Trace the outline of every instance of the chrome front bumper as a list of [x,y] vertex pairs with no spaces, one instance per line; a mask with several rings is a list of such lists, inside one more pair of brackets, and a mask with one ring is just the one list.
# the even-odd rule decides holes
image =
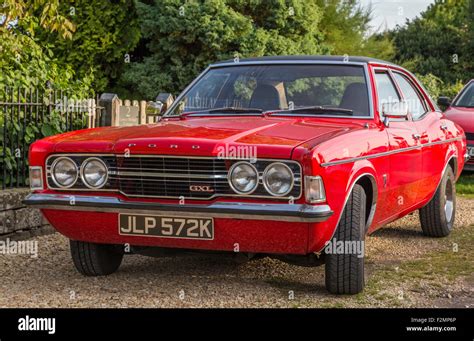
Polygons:
[[279,203],[265,204],[234,202],[217,202],[199,205],[193,204],[174,205],[148,202],[124,201],[114,197],[71,195],[49,194],[40,194],[32,193],[23,200],[24,204],[35,208],[46,209],[102,212],[148,214],[153,215],[178,215],[183,217],[240,219],[295,222],[309,223],[326,221],[333,213],[328,205],[284,204]]

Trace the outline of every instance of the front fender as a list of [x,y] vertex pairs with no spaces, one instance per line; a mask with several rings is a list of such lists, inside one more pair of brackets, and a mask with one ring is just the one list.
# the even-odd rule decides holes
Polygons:
[[363,179],[367,179],[367,183],[372,185],[372,192],[368,197],[370,201],[369,210],[367,214],[368,228],[374,218],[378,193],[379,184],[382,180],[379,176],[373,163],[367,159],[355,161],[357,162],[322,167],[318,164],[313,165],[314,173],[322,176],[327,196],[327,202],[334,212],[333,216],[327,220],[324,224],[312,224],[310,231],[310,235],[308,248],[310,252],[321,252],[327,241],[331,240],[341,219],[343,211],[354,185]]

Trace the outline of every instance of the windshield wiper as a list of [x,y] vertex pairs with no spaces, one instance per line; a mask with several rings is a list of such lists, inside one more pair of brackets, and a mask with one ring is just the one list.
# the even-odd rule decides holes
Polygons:
[[205,109],[207,110],[198,111],[187,113],[182,114],[182,115],[189,116],[203,116],[211,114],[231,114],[248,115],[263,114],[263,110],[256,108],[249,108],[227,107],[220,107],[222,108]]
[[327,113],[336,114],[347,115],[351,115],[353,114],[353,110],[344,108],[333,107],[319,106],[307,106],[309,107],[304,107],[298,108],[279,111],[274,112],[274,114],[289,113],[294,113],[317,114],[323,114]]

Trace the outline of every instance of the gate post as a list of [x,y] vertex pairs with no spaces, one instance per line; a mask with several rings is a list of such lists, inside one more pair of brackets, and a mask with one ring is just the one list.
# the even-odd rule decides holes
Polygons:
[[116,119],[118,118],[119,114],[120,101],[117,94],[109,93],[103,93],[99,99],[99,106],[104,108],[104,112],[102,114],[100,118],[100,126],[112,126],[116,124]]

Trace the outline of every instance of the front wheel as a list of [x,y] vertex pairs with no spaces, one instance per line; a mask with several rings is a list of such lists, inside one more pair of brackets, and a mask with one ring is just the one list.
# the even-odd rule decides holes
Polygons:
[[425,235],[433,237],[444,237],[450,234],[454,224],[456,207],[456,197],[455,178],[454,173],[451,167],[448,165],[434,196],[428,204],[419,210],[420,221],[423,232]]
[[122,261],[123,253],[116,245],[100,244],[85,242],[70,240],[70,248],[73,261],[76,268],[82,275],[89,276],[100,276],[112,274],[118,269]]
[[342,216],[332,240],[326,245],[325,252],[326,263],[325,268],[325,275],[326,287],[329,292],[335,294],[355,294],[361,292],[364,286],[364,263],[365,247],[364,242],[365,238],[366,218],[366,195],[364,190],[361,186],[356,184],[353,189],[343,211]]

